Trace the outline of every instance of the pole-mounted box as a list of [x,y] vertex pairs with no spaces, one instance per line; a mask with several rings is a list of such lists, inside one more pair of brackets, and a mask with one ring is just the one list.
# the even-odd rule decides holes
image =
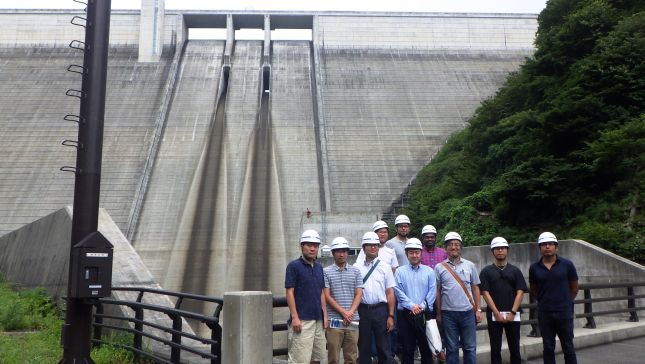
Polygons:
[[111,288],[113,257],[113,246],[100,232],[96,231],[87,236],[81,241],[72,247],[71,262],[71,280],[69,283],[69,297],[76,298],[94,298],[107,297],[111,295]]

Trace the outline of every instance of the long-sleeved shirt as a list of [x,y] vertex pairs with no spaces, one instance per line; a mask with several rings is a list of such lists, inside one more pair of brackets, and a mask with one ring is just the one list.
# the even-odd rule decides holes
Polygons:
[[436,279],[434,270],[427,266],[421,264],[416,267],[409,264],[398,267],[395,273],[395,282],[396,280],[395,292],[397,299],[397,309],[400,310],[406,309],[411,310],[414,305],[419,305],[428,311],[432,311],[436,295]]

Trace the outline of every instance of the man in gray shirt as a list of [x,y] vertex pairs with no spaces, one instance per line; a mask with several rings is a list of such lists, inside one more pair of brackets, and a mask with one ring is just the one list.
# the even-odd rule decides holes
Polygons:
[[330,247],[334,260],[334,264],[323,269],[325,286],[323,290],[327,306],[328,319],[330,323],[327,332],[328,364],[334,364],[339,363],[341,348],[343,352],[344,363],[355,364],[357,360],[358,327],[357,322],[359,318],[357,310],[362,298],[363,290],[362,274],[359,269],[347,263],[349,247],[348,241],[342,237],[337,237],[332,242]]
[[395,226],[397,235],[391,239],[387,241],[385,245],[395,251],[399,266],[409,264],[405,251],[405,245],[407,241],[410,230],[410,219],[405,215],[398,215],[395,220]]
[[444,239],[448,257],[445,261],[435,266],[435,273],[437,280],[437,291],[436,300],[438,309],[436,316],[437,322],[443,325],[445,335],[447,364],[458,364],[460,343],[463,351],[463,364],[476,364],[476,326],[481,320],[480,295],[479,286],[480,282],[477,270],[473,263],[461,257],[462,239],[457,232],[449,232]]

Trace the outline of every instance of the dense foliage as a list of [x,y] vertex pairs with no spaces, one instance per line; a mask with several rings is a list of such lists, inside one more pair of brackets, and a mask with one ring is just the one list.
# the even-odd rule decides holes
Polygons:
[[537,50],[516,74],[512,74],[496,96],[482,103],[466,129],[454,135],[428,166],[419,173],[404,212],[411,216],[415,232],[424,224],[431,223],[441,229],[440,234],[451,230],[460,231],[467,245],[488,244],[493,236],[501,235],[513,242],[534,241],[541,231],[550,230],[560,238],[579,238],[614,251],[628,258],[645,261],[643,194],[645,183],[645,1],[611,0],[551,0],[538,18],[539,26],[535,43]]

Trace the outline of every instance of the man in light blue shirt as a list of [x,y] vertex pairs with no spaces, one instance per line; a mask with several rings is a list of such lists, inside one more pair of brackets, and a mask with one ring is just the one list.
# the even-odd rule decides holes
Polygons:
[[482,319],[480,306],[479,275],[475,266],[471,261],[461,258],[462,244],[462,238],[457,232],[449,232],[444,239],[448,257],[445,261],[435,266],[435,273],[437,281],[437,308],[436,318],[438,323],[443,325],[446,342],[446,358],[448,364],[459,364],[459,347],[463,350],[464,364],[476,364],[476,326]]
[[431,316],[436,294],[436,280],[434,271],[428,266],[420,264],[422,247],[421,242],[415,238],[409,238],[405,246],[405,251],[409,264],[399,267],[395,273],[395,294],[397,298],[398,337],[401,348],[401,364],[414,364],[414,349],[418,344],[422,364],[429,364],[433,363],[432,354],[428,344],[425,332],[425,321]]

